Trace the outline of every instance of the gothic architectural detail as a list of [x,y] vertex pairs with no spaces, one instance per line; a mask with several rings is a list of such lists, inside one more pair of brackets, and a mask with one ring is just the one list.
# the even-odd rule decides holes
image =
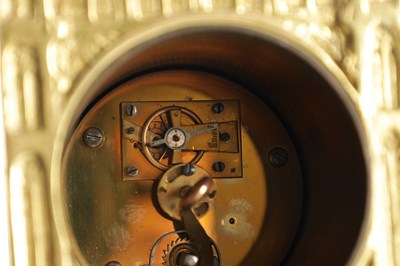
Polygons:
[[340,28],[336,24],[336,12],[334,0],[261,0],[250,1],[243,0],[231,2],[238,14],[250,13],[263,14],[276,20],[281,22],[283,28],[297,36],[307,44],[314,46],[318,45],[330,55],[335,62],[341,62],[343,54],[343,35]]
[[126,16],[128,20],[137,20],[139,21],[146,18],[156,17],[161,15],[162,11],[162,6],[160,0],[125,0]]
[[[6,39],[2,32],[1,79],[5,128],[9,138],[36,130],[44,130],[43,104],[50,100],[43,95],[51,95],[46,89],[52,89],[67,100],[75,82],[89,64],[123,34],[138,25],[157,18],[170,17],[180,14],[204,14],[221,11],[235,13],[241,16],[256,14],[273,20],[284,29],[301,39],[309,46],[318,45],[341,67],[363,98],[367,99],[380,114],[394,113],[394,117],[386,117],[395,128],[399,126],[400,94],[399,78],[400,74],[400,53],[398,16],[399,12],[398,1],[388,0],[198,0],[1,0],[0,19],[8,29],[26,23],[43,23],[43,54],[40,47],[13,40],[21,31],[10,31]],[[37,154],[24,151],[12,161],[9,175],[10,209],[15,266],[53,265],[49,197],[44,163]],[[384,150],[379,162],[386,166],[387,188],[390,194],[391,221],[394,265],[400,265],[400,231],[400,135],[397,130],[385,135]],[[72,260],[72,255],[64,254],[63,261]],[[370,266],[377,264],[371,258]],[[49,77],[44,76],[47,68]]]
[[392,233],[391,231],[392,239],[392,250],[394,262],[394,265],[400,265],[400,253],[398,252],[400,249],[400,184],[400,135],[399,131],[394,130],[385,136],[384,145],[384,151],[383,160],[385,165],[387,178],[387,188],[390,193],[390,199],[389,199],[391,211],[391,223]]
[[350,79],[355,79],[354,83],[364,98],[374,99],[375,108],[389,110],[397,109],[399,105],[399,87],[397,79],[398,74],[399,48],[398,44],[394,41],[399,35],[399,27],[396,23],[399,10],[394,1],[374,1],[362,0],[350,1],[344,0],[340,3],[343,7],[339,9],[337,13],[338,21],[346,36],[345,51],[347,51],[342,63],[344,69],[347,73]]
[[393,36],[390,31],[387,30],[383,27],[378,27],[375,31],[375,42],[373,46],[373,62],[372,67],[374,71],[373,83],[374,89],[374,93],[378,108],[386,110],[399,109],[399,89],[397,78],[398,80],[398,58],[396,58],[395,47],[395,42]]
[[193,2],[191,6],[190,1],[184,0],[174,0],[176,1],[168,0],[160,0],[161,4],[163,13],[163,15],[168,16],[178,13],[182,13],[185,12],[190,11],[191,7],[193,8]]
[[19,155],[11,164],[9,181],[11,228],[12,239],[14,254],[14,266],[39,266],[37,265],[49,266],[54,265],[52,261],[52,250],[50,225],[49,200],[44,168],[39,156],[33,153],[26,152]]
[[[178,14],[218,12],[223,10],[239,14],[253,13],[271,17],[282,23],[282,27],[298,36],[308,44],[321,46],[336,62],[342,61],[343,39],[339,28],[335,27],[335,8],[332,0],[231,0],[222,1],[202,0],[113,0],[83,0],[75,1],[72,5],[69,1],[55,0],[43,0],[45,17],[49,26],[49,33],[51,37],[47,45],[46,55],[48,70],[52,79],[53,85],[59,92],[65,93],[69,92],[76,77],[87,63],[114,40],[128,29],[124,27],[119,27],[119,22],[136,24],[141,21],[159,17],[167,17]],[[99,25],[107,25],[108,31],[101,31]],[[94,30],[88,34],[88,28]]]
[[343,51],[342,42],[342,36],[340,30],[333,28],[328,25],[315,23],[303,22],[294,22],[290,23],[286,22],[282,25],[285,29],[295,34],[295,35],[303,40],[303,42],[309,45],[317,45],[323,49],[335,62],[340,62],[342,59],[342,49]]
[[42,124],[42,109],[40,90],[41,84],[37,52],[32,46],[10,42],[4,47],[2,61],[3,66],[2,71],[3,79],[2,79],[4,110],[6,128],[9,134],[16,134],[26,130],[35,130],[40,128]]
[[87,7],[88,7],[87,2],[89,0],[77,0],[73,1],[63,0],[42,0],[45,18],[50,21],[55,21],[66,18],[69,18],[76,21],[83,20],[87,20],[87,16],[88,12]]
[[125,21],[125,15],[124,0],[87,0],[88,12],[88,18],[91,23],[102,23],[111,21],[114,22]]
[[[116,39],[120,34],[116,31],[88,33],[69,33],[70,24],[65,23],[60,25],[59,26],[59,31],[66,31],[65,37],[63,32],[62,36],[51,39],[48,43],[46,53],[48,71],[55,85],[53,86],[62,94],[69,92],[76,77],[83,69],[102,49],[106,48],[111,41]],[[60,29],[60,27],[65,27],[65,29]]]
[[35,0],[3,0],[1,4],[0,15],[0,19],[6,20],[9,19],[13,18],[26,19],[30,19],[33,17],[35,8]]

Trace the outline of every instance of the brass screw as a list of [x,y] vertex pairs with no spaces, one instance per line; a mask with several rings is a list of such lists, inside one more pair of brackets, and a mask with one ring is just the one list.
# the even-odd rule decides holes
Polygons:
[[133,127],[130,127],[126,129],[127,134],[133,134],[135,130]]
[[216,172],[223,172],[225,169],[225,164],[223,162],[219,161],[217,162],[216,162],[212,165],[212,169]]
[[217,114],[219,114],[223,112],[224,111],[224,107],[223,103],[215,103],[212,107],[212,111]]
[[288,159],[288,155],[287,151],[280,147],[276,147],[271,150],[268,155],[268,158],[271,165],[276,168],[280,168],[282,167],[287,163]]
[[129,104],[127,106],[126,104],[126,108],[125,110],[127,115],[130,116],[135,116],[137,113],[137,107],[135,105]]
[[122,266],[122,264],[116,261],[111,261],[107,263],[106,262],[105,266]]
[[93,127],[86,129],[83,135],[83,141],[88,147],[95,148],[99,146],[103,143],[104,139],[104,136],[101,130],[97,128]]
[[137,175],[138,175],[139,171],[135,166],[132,166],[128,167],[127,171],[127,175],[131,177],[133,177]]
[[220,140],[224,142],[227,142],[230,138],[230,134],[226,132],[222,133],[220,136]]

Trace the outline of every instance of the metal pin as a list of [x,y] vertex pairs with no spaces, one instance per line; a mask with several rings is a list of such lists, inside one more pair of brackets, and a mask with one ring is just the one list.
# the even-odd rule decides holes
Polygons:
[[187,164],[183,166],[182,167],[182,173],[186,176],[190,176],[194,174],[195,172],[195,168],[193,164]]

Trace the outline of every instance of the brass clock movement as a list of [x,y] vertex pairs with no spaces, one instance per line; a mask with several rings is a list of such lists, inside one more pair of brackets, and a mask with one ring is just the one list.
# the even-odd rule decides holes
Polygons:
[[2,265],[19,266],[234,266],[238,265],[295,266],[400,266],[400,84],[399,2],[386,0],[335,1],[323,0],[48,0],[39,1],[2,0],[0,15],[1,106],[0,133],[0,167],[0,260]]
[[[268,240],[272,246],[264,251],[271,257],[280,260],[288,250],[298,226],[302,201],[302,178],[296,151],[283,125],[271,109],[238,84],[221,77],[201,71],[173,69],[149,73],[127,80],[100,98],[85,112],[70,139],[64,159],[64,183],[67,191],[65,199],[72,232],[85,258],[92,265],[238,265],[248,256],[261,233],[281,230],[281,234],[269,235]],[[285,239],[284,244],[272,245],[278,239]],[[267,215],[270,210],[279,214],[271,218]]]

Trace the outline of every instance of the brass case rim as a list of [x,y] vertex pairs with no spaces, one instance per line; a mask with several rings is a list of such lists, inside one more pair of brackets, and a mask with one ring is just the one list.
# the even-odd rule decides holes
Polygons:
[[86,264],[73,238],[67,223],[66,213],[63,204],[64,195],[61,179],[61,164],[68,137],[76,125],[79,116],[92,100],[100,94],[102,88],[108,87],[115,82],[107,72],[118,65],[122,64],[127,57],[131,58],[141,52],[146,46],[156,42],[161,42],[166,38],[177,35],[183,35],[189,32],[206,32],[216,30],[223,30],[245,34],[255,35],[267,42],[271,42],[291,52],[309,64],[314,70],[322,75],[335,90],[335,92],[345,105],[355,125],[363,147],[363,151],[367,169],[367,183],[365,215],[357,244],[347,264],[352,265],[363,258],[366,251],[368,230],[371,225],[371,182],[370,149],[366,132],[365,119],[361,111],[358,94],[346,76],[323,49],[316,47],[311,48],[304,42],[285,30],[272,19],[267,19],[263,16],[240,16],[233,14],[224,14],[223,19],[216,12],[215,14],[187,15],[178,16],[171,18],[164,18],[137,28],[131,31],[129,35],[120,40],[109,50],[88,68],[73,85],[74,89],[56,130],[54,148],[51,163],[51,178],[50,182],[52,211],[61,248],[61,255],[69,257],[76,257],[81,264]]

